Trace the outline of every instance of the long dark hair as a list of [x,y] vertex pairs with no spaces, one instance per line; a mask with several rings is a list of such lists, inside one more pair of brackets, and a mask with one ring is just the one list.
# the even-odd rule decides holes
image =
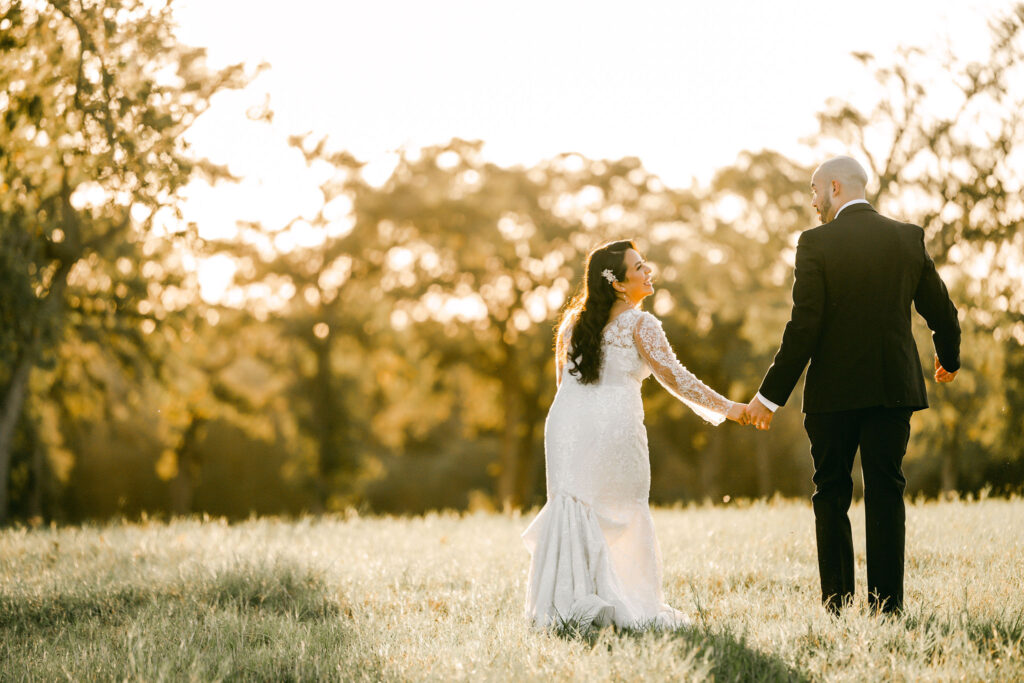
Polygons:
[[631,240],[622,240],[602,244],[588,254],[585,261],[583,282],[579,291],[564,311],[558,329],[563,330],[566,323],[574,322],[566,360],[573,362],[570,371],[582,384],[591,384],[598,380],[603,358],[601,343],[602,332],[609,319],[610,311],[618,295],[602,271],[609,270],[614,274],[616,281],[624,281],[626,276],[625,254],[628,249],[637,249]]

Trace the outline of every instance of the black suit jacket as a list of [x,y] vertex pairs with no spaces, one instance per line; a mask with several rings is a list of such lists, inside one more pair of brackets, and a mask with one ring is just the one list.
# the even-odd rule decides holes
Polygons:
[[949,371],[959,370],[960,331],[956,310],[925,248],[922,228],[883,217],[868,204],[847,205],[835,220],[802,233],[797,246],[792,313],[773,363],[760,386],[761,395],[780,405],[785,404],[809,360],[810,364],[805,384],[803,411],[807,413],[839,411],[878,406],[918,409],[927,408],[927,396],[920,360],[911,328],[911,303],[915,306],[933,332],[933,342],[942,367]]

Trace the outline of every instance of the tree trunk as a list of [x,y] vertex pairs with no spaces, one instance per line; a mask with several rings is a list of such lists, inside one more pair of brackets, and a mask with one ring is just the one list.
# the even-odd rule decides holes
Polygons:
[[952,497],[959,491],[959,485],[958,430],[955,426],[951,435],[952,437],[945,445],[942,453],[941,482],[942,493],[947,497]]
[[713,502],[717,502],[720,497],[720,466],[723,447],[722,430],[712,430],[709,439],[708,447],[699,460],[700,497],[705,500],[709,499]]
[[536,460],[535,453],[535,445],[537,429],[537,411],[535,407],[536,401],[535,397],[525,397],[524,418],[522,422],[518,447],[516,497],[518,505],[522,506],[530,497],[533,487],[533,480],[536,470],[534,464]]
[[31,370],[34,365],[37,342],[33,342],[20,356],[6,391],[0,411],[0,524],[6,523],[8,514],[8,494],[10,462],[14,433],[22,413],[27,393],[28,382]]
[[314,399],[316,403],[313,408],[315,418],[318,441],[318,463],[317,502],[320,508],[315,512],[322,512],[328,508],[329,499],[333,489],[331,480],[343,464],[336,432],[339,416],[336,405],[336,398],[333,390],[330,337],[316,341],[314,348],[317,362],[316,375],[314,379]]
[[520,448],[522,438],[521,433],[523,428],[521,397],[517,390],[515,381],[507,381],[503,379],[503,389],[505,424],[501,442],[500,469],[498,488],[499,501],[504,511],[518,508],[521,503],[518,492]]
[[28,509],[28,517],[42,520],[43,516],[44,490],[46,483],[46,453],[37,433],[33,429],[32,448],[32,486]]
[[[6,523],[8,515],[8,496],[9,474],[14,433],[22,413],[27,395],[29,377],[37,359],[41,343],[39,325],[36,325],[34,332],[20,353],[0,407],[0,524]],[[73,262],[63,262],[54,275],[50,291],[38,311],[38,321],[44,321],[56,313],[55,309],[62,305],[67,283],[67,277]]]
[[196,449],[197,433],[206,420],[193,415],[184,435],[181,444],[176,453],[177,463],[177,473],[172,482],[171,492],[172,500],[172,509],[174,514],[184,516],[192,512],[193,497],[196,484],[198,465],[196,461]]
[[510,344],[505,344],[505,361],[500,372],[504,405],[505,423],[501,442],[500,459],[500,470],[498,482],[498,496],[502,509],[506,511],[519,507],[522,501],[519,496],[521,442],[523,438],[523,399],[518,371],[515,348]]
[[769,439],[765,437],[755,439],[755,456],[758,492],[759,497],[769,498],[773,493],[772,476],[771,450],[769,446]]

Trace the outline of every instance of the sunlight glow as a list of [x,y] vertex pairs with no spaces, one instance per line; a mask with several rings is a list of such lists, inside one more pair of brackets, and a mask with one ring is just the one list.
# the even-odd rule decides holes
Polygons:
[[369,163],[361,169],[361,174],[364,180],[370,185],[374,187],[379,187],[383,186],[393,173],[399,161],[399,155],[393,152],[386,152],[371,159]]
[[101,206],[109,200],[109,195],[99,183],[92,181],[88,181],[78,185],[70,197],[70,202],[73,208],[80,210],[87,208],[95,208]]
[[[321,245],[325,239],[346,236],[354,227],[351,198],[342,195],[324,206],[320,186],[337,171],[320,161],[308,166],[301,152],[285,142],[290,134],[312,132],[312,142],[326,135],[331,148],[349,151],[364,163],[361,179],[378,188],[389,179],[402,155],[417,161],[422,146],[441,144],[454,137],[485,140],[484,158],[495,163],[533,165],[546,158],[567,171],[582,171],[587,158],[596,174],[608,169],[606,161],[634,155],[655,175],[654,186],[684,187],[709,182],[717,168],[734,162],[740,150],[774,149],[798,161],[813,162],[825,152],[800,141],[817,131],[816,117],[830,96],[858,102],[877,85],[850,51],[868,51],[885,63],[899,45],[917,45],[940,52],[950,48],[960,60],[984,59],[988,45],[988,19],[1006,4],[997,0],[941,0],[900,3],[866,0],[831,32],[819,30],[823,18],[795,0],[759,5],[730,0],[700,6],[662,1],[623,8],[614,3],[594,2],[583,15],[573,7],[528,0],[514,14],[490,5],[469,6],[444,0],[438,6],[397,0],[362,5],[296,0],[285,14],[267,0],[183,0],[174,6],[181,41],[206,47],[210,66],[267,61],[272,66],[241,91],[220,93],[185,136],[194,153],[227,165],[241,183],[192,183],[183,190],[182,219],[163,211],[152,217],[155,235],[178,232],[191,221],[206,240],[238,240],[253,245],[263,258]],[[621,206],[602,206],[606,191],[591,185],[559,198],[553,212],[591,229],[630,218]],[[223,256],[203,260],[197,267],[203,300],[240,303],[261,293],[230,286],[238,264]],[[404,250],[388,255],[396,284],[409,284],[414,262],[428,274],[442,267],[434,253]],[[428,309],[403,311],[392,323],[423,315],[473,316],[472,304],[437,301]],[[97,206],[112,199],[95,183],[82,185],[71,199],[76,206]],[[535,227],[510,214],[498,226],[505,238],[516,242],[530,236]],[[348,277],[349,265],[324,273],[323,296],[333,297]],[[740,198],[715,207],[722,220],[735,219],[746,207]],[[500,280],[480,290],[485,297],[506,300],[512,289]],[[273,121],[248,119],[245,112],[269,102]],[[449,170],[462,162],[456,152],[440,156],[438,165]],[[540,312],[540,298],[514,324],[526,324]],[[468,188],[481,181],[474,170],[459,179]],[[267,309],[281,305],[280,291],[260,304]],[[346,41],[337,41],[337,26],[351,26]],[[544,49],[521,50],[523,35]],[[549,290],[544,308],[567,292]],[[658,226],[619,225],[636,231],[661,230]],[[934,100],[941,107],[944,89],[938,83]],[[607,50],[625,40],[631,50]],[[144,210],[132,208],[135,220],[145,220]],[[984,112],[972,112],[972,119],[984,122]],[[757,64],[742,56],[764,55]]]
[[209,303],[217,303],[222,300],[226,291],[233,281],[237,268],[235,261],[229,256],[225,254],[218,254],[201,261],[198,266],[198,279],[200,287],[200,296]]
[[392,247],[387,254],[387,264],[389,269],[396,271],[400,271],[406,269],[413,263],[414,255],[411,250],[403,247]]
[[722,197],[715,205],[715,213],[720,220],[726,223],[734,223],[743,213],[746,207],[746,201],[741,197],[731,194]]

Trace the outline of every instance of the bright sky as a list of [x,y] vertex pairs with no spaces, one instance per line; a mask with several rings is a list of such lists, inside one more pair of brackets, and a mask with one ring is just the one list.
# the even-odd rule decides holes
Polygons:
[[[180,0],[176,10],[182,42],[208,47],[212,66],[238,61],[272,64],[245,92],[221,95],[188,136],[195,150],[247,178],[239,187],[193,188],[184,210],[206,236],[230,236],[236,219],[257,220],[272,227],[313,211],[318,198],[315,181],[286,144],[287,135],[309,131],[330,136],[332,144],[373,163],[367,174],[383,181],[395,149],[442,143],[454,136],[485,140],[485,155],[496,162],[529,164],[566,151],[597,158],[635,156],[672,186],[704,181],[746,149],[772,148],[807,162],[816,158],[800,141],[818,130],[815,116],[830,95],[855,99],[873,83],[862,66],[849,56],[852,51],[869,51],[885,61],[900,44],[937,48],[949,45],[961,58],[984,58],[988,44],[987,19],[1008,6],[1007,0],[864,0],[826,5],[786,0],[751,2],[745,0],[597,2],[442,0],[288,0]],[[245,108],[260,104],[268,93],[275,116],[273,126],[245,121]]]

